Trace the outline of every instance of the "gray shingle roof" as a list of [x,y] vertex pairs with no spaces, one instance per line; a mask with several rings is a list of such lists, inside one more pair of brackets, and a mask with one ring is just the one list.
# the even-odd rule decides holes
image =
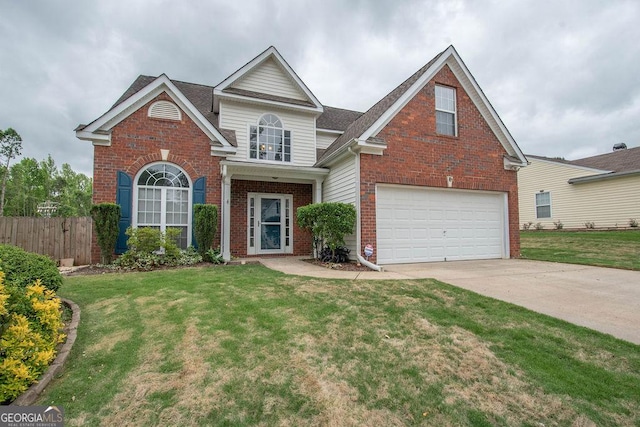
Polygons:
[[[213,101],[213,87],[174,80],[170,80],[198,110],[222,135],[232,146],[237,146],[235,131],[227,129],[223,129],[219,127],[218,115],[212,111]],[[112,109],[154,81],[158,77],[140,75],[117,101],[112,107]]]
[[340,131],[344,131],[355,121],[364,114],[361,112],[355,111],[332,107],[324,106],[324,111],[322,115],[318,117],[316,124],[317,129],[324,129]]
[[576,165],[593,168],[607,170],[615,172],[623,172],[640,170],[640,147],[636,147],[615,151],[608,153],[599,155],[576,160],[572,161],[571,163]]
[[409,89],[437,60],[444,51],[438,54],[430,61],[379,101],[350,125],[340,137],[336,139],[332,145],[328,147],[320,160],[324,159],[341,148],[354,138],[358,138],[368,129]]

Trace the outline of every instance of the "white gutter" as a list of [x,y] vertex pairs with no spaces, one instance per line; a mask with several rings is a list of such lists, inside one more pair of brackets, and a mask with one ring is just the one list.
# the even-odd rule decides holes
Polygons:
[[348,146],[346,150],[355,156],[356,175],[355,190],[355,196],[357,218],[356,231],[356,255],[358,262],[375,271],[382,271],[382,267],[379,266],[365,259],[360,253],[361,243],[361,232],[360,209],[360,157],[359,153],[353,151],[351,146]]

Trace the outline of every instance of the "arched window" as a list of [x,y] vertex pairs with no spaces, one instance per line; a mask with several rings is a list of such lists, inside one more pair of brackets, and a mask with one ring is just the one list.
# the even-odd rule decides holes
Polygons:
[[136,183],[134,204],[136,211],[133,226],[157,228],[164,232],[169,228],[178,228],[182,230],[177,243],[179,247],[185,249],[190,245],[191,235],[191,187],[189,178],[184,171],[174,165],[166,163],[157,163],[148,166],[139,173]]
[[257,126],[251,126],[250,131],[250,138],[249,157],[253,159],[288,162],[291,162],[291,132],[284,129],[281,121],[275,114],[265,114],[259,120]]

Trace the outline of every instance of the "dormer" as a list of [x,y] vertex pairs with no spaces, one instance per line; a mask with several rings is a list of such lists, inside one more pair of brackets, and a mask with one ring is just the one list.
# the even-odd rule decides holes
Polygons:
[[323,111],[323,106],[275,48],[270,47],[219,84],[214,89],[214,110],[217,114],[220,110],[220,101],[225,99],[262,105],[267,108],[281,108],[320,115]]

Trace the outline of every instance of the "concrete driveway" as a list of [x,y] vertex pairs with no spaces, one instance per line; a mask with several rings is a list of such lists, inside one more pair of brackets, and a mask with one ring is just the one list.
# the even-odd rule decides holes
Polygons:
[[640,272],[606,268],[524,260],[510,259],[506,260],[490,260],[388,265],[384,267],[386,272],[391,273],[398,278],[432,278],[491,297],[508,302],[576,324],[600,331],[640,345]]

